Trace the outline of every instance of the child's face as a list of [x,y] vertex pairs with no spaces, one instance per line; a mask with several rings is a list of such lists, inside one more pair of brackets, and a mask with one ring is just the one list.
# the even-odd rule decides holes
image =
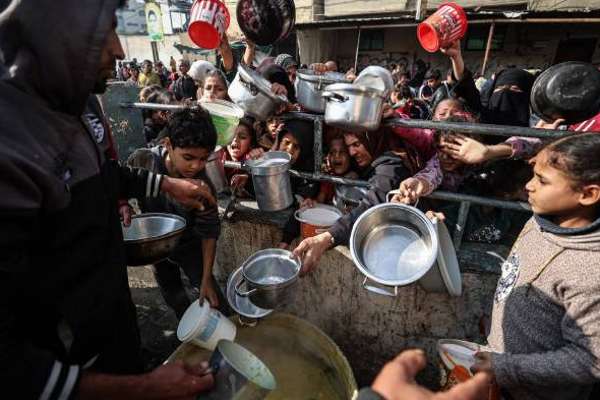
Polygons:
[[273,139],[275,139],[277,135],[277,134],[283,127],[283,121],[279,119],[275,118],[268,120],[266,126],[267,130],[270,134]]
[[441,101],[436,108],[432,119],[435,121],[442,121],[447,119],[455,114],[464,112],[460,105],[455,101]]
[[548,163],[548,151],[541,151],[531,162],[534,167],[534,177],[527,183],[526,188],[528,195],[528,200],[534,213],[542,215],[559,216],[570,215],[582,208],[580,201],[582,196],[581,192],[573,188],[572,182],[565,173],[555,168]]
[[225,100],[227,96],[227,87],[223,84],[222,80],[217,77],[209,77],[205,80],[202,92],[202,100],[207,100],[211,101],[216,100]]
[[152,115],[152,120],[155,124],[160,125],[166,125],[168,121],[169,114],[167,111],[161,110],[159,111],[154,111]]
[[291,157],[291,165],[295,164],[298,159],[300,155],[300,147],[299,143],[296,138],[292,134],[286,133],[281,140],[278,150],[287,152]]
[[335,175],[342,176],[347,173],[350,168],[350,156],[347,148],[345,144],[343,139],[336,139],[331,141],[330,145],[330,149],[328,155],[328,160],[330,164],[332,171]]
[[227,148],[229,153],[233,159],[237,160],[241,160],[244,155],[250,151],[252,138],[251,136],[252,134],[246,126],[242,125],[238,125],[236,129],[235,135],[231,143]]
[[173,168],[178,176],[185,178],[194,178],[199,173],[205,169],[206,163],[210,153],[207,148],[199,147],[180,148],[180,147],[173,148],[168,138],[165,141],[165,143]]

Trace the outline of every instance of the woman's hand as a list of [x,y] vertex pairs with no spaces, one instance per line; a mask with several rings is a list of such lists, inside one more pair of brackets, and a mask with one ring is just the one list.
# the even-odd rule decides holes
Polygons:
[[400,203],[409,205],[414,204],[425,194],[428,188],[428,184],[423,180],[418,178],[410,177],[401,182],[399,186],[399,192],[401,193],[395,195],[391,200],[392,203]]
[[312,271],[318,264],[322,255],[332,246],[332,236],[329,232],[325,232],[316,236],[305,239],[293,250],[293,254],[301,259],[302,263],[302,267],[301,274],[303,275]]
[[448,154],[453,158],[467,164],[477,164],[482,163],[488,160],[488,147],[478,141],[460,134],[453,134],[448,136],[448,138],[442,142],[442,150]]
[[560,118],[552,122],[547,122],[541,119],[538,122],[534,128],[541,129],[557,130],[559,126],[565,122],[565,119]]

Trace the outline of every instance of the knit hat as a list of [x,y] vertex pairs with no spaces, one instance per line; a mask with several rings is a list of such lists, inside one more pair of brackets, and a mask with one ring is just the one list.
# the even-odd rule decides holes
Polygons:
[[287,70],[287,68],[292,67],[292,66],[297,67],[298,65],[297,61],[291,55],[287,54],[279,54],[275,59],[274,63],[281,66],[282,67]]

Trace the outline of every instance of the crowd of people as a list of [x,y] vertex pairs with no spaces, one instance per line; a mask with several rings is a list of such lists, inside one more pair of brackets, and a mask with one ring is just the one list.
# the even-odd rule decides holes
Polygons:
[[[326,155],[320,171],[315,171],[313,122],[281,117],[283,113],[304,110],[297,102],[294,83],[299,69],[309,68],[320,74],[339,69],[335,61],[302,65],[288,53],[255,61],[256,46],[249,41],[242,59],[236,61],[225,34],[218,49],[219,63],[170,59],[168,70],[162,62],[124,62],[114,14],[118,2],[70,1],[75,18],[68,28],[45,20],[54,4],[45,0],[33,9],[21,1],[11,1],[0,17],[0,127],[2,179],[0,250],[1,376],[5,388],[25,391],[23,398],[190,398],[211,387],[213,378],[204,365],[193,367],[174,362],[143,373],[139,357],[139,333],[129,292],[120,220],[128,226],[133,212],[127,201],[135,197],[142,212],[170,212],[184,217],[188,225],[180,244],[170,257],[153,268],[164,298],[179,319],[191,302],[183,287],[180,267],[210,306],[229,312],[212,273],[220,227],[215,188],[205,171],[208,159],[240,161],[258,158],[270,150],[289,152],[293,169],[367,181],[371,184],[362,201],[325,232],[292,246],[300,231],[297,220],[289,218],[278,244],[302,259],[302,274],[313,272],[326,250],[347,243],[355,220],[368,208],[386,202],[389,191],[399,189],[392,201],[414,205],[446,221],[450,230],[456,229],[457,205],[427,199],[435,189],[530,202],[534,216],[487,207],[473,207],[464,230],[466,241],[513,245],[497,286],[487,347],[476,355],[475,378],[443,394],[434,394],[414,384],[414,376],[425,364],[424,354],[409,350],[387,365],[372,385],[360,392],[359,399],[484,399],[493,382],[507,399],[587,399],[600,378],[600,145],[599,125],[600,116],[568,126],[563,120],[543,121],[531,113],[529,99],[536,72],[509,66],[495,72],[490,78],[476,77],[464,64],[459,41],[440,51],[448,57],[449,68],[443,81],[441,71],[419,65],[414,72],[393,69],[394,85],[383,111],[383,117],[570,130],[573,134],[554,142],[518,136],[506,139],[441,130],[405,128],[383,124],[375,132],[352,132],[326,125],[323,134]],[[95,94],[102,93],[110,76],[140,88],[140,102],[195,105],[197,101],[229,100],[227,89],[241,62],[271,82],[273,92],[287,97],[289,104],[264,122],[242,117],[230,144],[217,148],[217,132],[209,114],[198,106],[179,111],[149,110],[143,112],[146,146],[129,155],[127,165],[119,165],[109,125]],[[292,176],[292,189],[298,198],[293,207],[302,208],[333,201],[336,185]],[[246,171],[227,169],[227,179],[236,196],[252,197],[254,189]],[[352,81],[360,71],[348,70],[345,76]],[[90,55],[83,68],[80,56]]]

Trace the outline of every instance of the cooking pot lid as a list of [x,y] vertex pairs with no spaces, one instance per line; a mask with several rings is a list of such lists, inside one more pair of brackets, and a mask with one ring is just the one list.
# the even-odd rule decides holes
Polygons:
[[258,307],[251,302],[249,297],[243,297],[238,295],[235,290],[235,286],[243,279],[242,267],[240,267],[231,274],[228,280],[227,287],[227,299],[230,306],[240,315],[250,318],[261,318],[271,314],[273,310],[269,310]]
[[320,227],[329,227],[335,224],[342,215],[341,211],[334,207],[322,204],[318,204],[314,207],[301,210],[300,209],[297,215],[297,219],[301,222]]
[[442,221],[436,220],[434,224],[437,230],[439,244],[437,262],[439,270],[445,285],[450,295],[459,297],[462,293],[462,283],[459,265],[457,258],[456,251],[454,247],[453,242],[445,225]]
[[350,82],[343,73],[335,72],[330,71],[323,74],[317,74],[314,70],[308,69],[299,69],[296,76],[303,80],[316,83],[320,82],[326,85],[345,82],[348,83]]
[[242,108],[235,104],[231,102],[224,100],[220,100],[216,100],[208,101],[199,101],[200,105],[210,113],[219,116],[226,118],[235,118],[239,119],[244,116],[244,112]]
[[239,64],[238,68],[240,83],[245,84],[243,83],[251,84],[256,87],[258,91],[272,99],[277,102],[284,103],[288,103],[287,97],[282,95],[275,95],[271,90],[271,83],[266,79],[259,74],[254,70],[243,64]]

